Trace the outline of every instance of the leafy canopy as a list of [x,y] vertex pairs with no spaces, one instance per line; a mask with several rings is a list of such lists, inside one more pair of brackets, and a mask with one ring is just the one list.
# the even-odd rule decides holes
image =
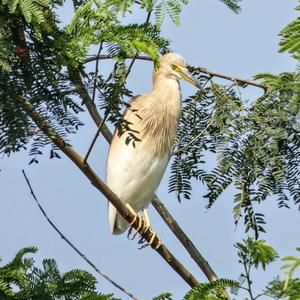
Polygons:
[[29,254],[34,254],[38,251],[36,247],[27,247],[20,250],[13,259],[12,261],[0,268],[0,298],[4,300],[23,299],[23,300],[34,299],[57,300],[62,299],[75,300],[119,300],[111,295],[105,295],[97,292],[96,287],[96,280],[94,276],[86,271],[75,269],[62,274],[59,270],[55,260],[51,259],[43,259],[41,268],[36,267],[33,258],[25,256]]

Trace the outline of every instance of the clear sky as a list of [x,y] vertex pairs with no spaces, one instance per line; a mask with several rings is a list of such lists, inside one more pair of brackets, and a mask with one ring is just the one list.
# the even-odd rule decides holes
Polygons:
[[[45,154],[38,165],[28,165],[30,158],[25,151],[0,160],[0,188],[1,192],[0,231],[1,236],[0,255],[6,263],[22,247],[33,245],[39,247],[39,253],[35,257],[38,262],[43,258],[54,258],[63,272],[75,268],[82,268],[94,272],[49,226],[33,201],[20,170],[25,168],[40,201],[52,219],[67,236],[106,274],[142,299],[148,299],[162,292],[171,292],[175,299],[181,299],[189,288],[186,284],[160,257],[157,253],[149,248],[138,250],[137,242],[127,240],[126,235],[112,236],[109,232],[107,217],[107,204],[102,196],[75,167],[68,159],[49,160]],[[279,31],[297,16],[294,8],[297,4],[297,0],[242,0],[242,11],[238,16],[233,13],[218,0],[190,0],[190,4],[184,8],[181,19],[182,25],[177,28],[168,20],[163,27],[163,35],[171,40],[171,48],[185,57],[190,64],[239,77],[248,78],[258,73],[267,72],[275,73],[294,70],[295,63],[288,55],[278,53]],[[205,210],[206,200],[202,197],[206,189],[198,184],[194,184],[192,199],[178,204],[175,195],[167,193],[168,171],[165,176],[158,190],[158,194],[178,222],[210,263],[220,277],[237,279],[241,271],[233,244],[245,237],[242,224],[235,230],[232,216],[233,200],[233,190],[228,190],[211,210]],[[278,251],[280,256],[295,254],[294,248],[299,245],[299,235],[300,215],[296,208],[289,210],[277,208],[274,200],[270,199],[261,205],[260,209],[267,217],[267,233],[262,236]],[[186,267],[202,282],[206,279],[158,216],[153,208],[149,208],[153,226],[167,246]],[[136,63],[129,78],[129,85],[136,95],[151,90],[152,63],[143,61]],[[97,130],[88,115],[83,118],[86,125],[72,140],[74,147],[83,155]],[[102,136],[93,151],[90,160],[91,164],[101,177],[105,179],[105,164],[108,147]],[[264,273],[257,272],[254,285],[259,289],[278,272],[281,263],[278,261]],[[96,273],[99,284],[99,290],[104,293],[114,293],[123,299],[128,299]],[[60,12],[65,20],[69,20],[71,8],[67,0],[66,8]],[[187,96],[193,92],[193,88],[182,82],[183,95]],[[144,14],[136,12],[130,17],[130,21],[139,21],[145,18]],[[110,63],[106,62],[100,65],[104,71],[108,69]]]

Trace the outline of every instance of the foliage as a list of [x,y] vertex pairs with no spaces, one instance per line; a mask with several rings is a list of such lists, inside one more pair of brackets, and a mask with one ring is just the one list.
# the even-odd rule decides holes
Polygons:
[[[286,290],[292,277],[296,270],[296,269],[300,267],[300,259],[299,257],[291,256],[287,256],[281,259],[285,262],[291,262],[282,266],[281,269],[287,269],[289,270],[285,273],[286,275],[286,279],[283,290]],[[296,250],[300,252],[300,247],[297,247]]]
[[299,278],[293,279],[290,280],[289,284],[286,289],[284,289],[285,281],[280,280],[278,276],[277,278],[270,282],[266,288],[265,294],[275,299],[300,300],[300,280]]
[[[18,104],[19,97],[25,98],[31,102],[34,106],[46,119],[60,136],[67,138],[70,133],[75,133],[82,124],[77,116],[83,109],[80,102],[74,95],[78,94],[77,84],[69,71],[76,67],[85,76],[82,64],[91,46],[95,44],[104,43],[109,54],[119,60],[139,52],[148,54],[155,60],[160,50],[166,48],[167,42],[159,36],[159,30],[149,24],[139,24],[120,25],[118,11],[114,11],[108,1],[101,5],[96,1],[88,1],[77,9],[76,14],[68,25],[63,28],[59,27],[60,21],[55,12],[56,6],[63,5],[62,1],[47,1],[19,0],[21,1],[2,2],[0,6],[0,47],[5,50],[0,54],[0,131],[0,152],[8,155],[25,147],[28,143],[33,142],[30,154],[34,156],[31,162],[37,162],[37,155],[42,154],[41,148],[50,143],[23,112]],[[56,150],[52,145],[51,157],[57,157]],[[122,91],[109,95],[123,97]],[[126,82],[123,77],[122,86]],[[29,12],[34,12],[34,18]],[[110,82],[104,88],[108,89]]]
[[[286,279],[282,280],[277,276],[274,280],[270,282],[266,288],[265,294],[276,299],[281,299],[296,300],[300,299],[300,278],[293,278],[295,273],[296,269],[300,267],[300,258],[295,256],[287,256],[280,259],[285,262],[291,262],[287,264],[284,264],[281,268],[281,270],[289,269],[285,274]],[[300,252],[300,247],[297,247],[296,250]]]
[[[300,60],[300,17],[298,16],[296,20],[291,23],[282,30],[280,34],[282,38],[281,42],[280,43],[280,51],[283,52],[287,51],[288,52],[292,54],[295,59]],[[300,12],[300,5],[295,9]],[[299,4],[300,2],[299,0],[298,0]]]
[[104,300],[118,300],[111,295],[107,295],[101,294],[96,291],[96,280],[94,276],[86,271],[75,269],[61,274],[56,263],[53,259],[43,259],[41,268],[36,267],[33,258],[23,257],[28,254],[33,254],[37,252],[37,248],[33,247],[28,247],[20,250],[16,255],[12,261],[0,268],[0,298],[4,300],[15,299],[22,299],[27,300],[40,299],[59,300],[57,299]]
[[[160,27],[166,15],[168,15],[176,26],[180,26],[180,14],[182,10],[182,4],[187,5],[189,1],[190,0],[154,0],[156,1],[152,1],[155,3],[154,10],[156,18],[156,25]],[[240,11],[240,6],[239,4],[240,0],[219,0],[222,2],[229,8],[234,12],[237,13]],[[147,2],[147,0],[146,1],[143,2]]]
[[[225,287],[230,287],[231,293],[239,297],[236,299],[241,299],[242,293],[247,293],[246,299],[254,300],[266,295],[267,295],[276,299],[288,299],[292,300],[299,299],[299,279],[291,278],[290,284],[284,289],[285,281],[280,281],[278,277],[269,283],[268,284],[263,292],[254,296],[253,289],[254,280],[255,276],[252,271],[253,268],[257,269],[260,267],[265,271],[266,266],[274,262],[278,256],[275,250],[271,246],[267,245],[265,241],[261,240],[255,240],[249,236],[247,239],[235,244],[238,251],[239,263],[243,266],[243,271],[237,281],[226,279],[221,279],[214,282],[200,284],[199,286],[189,291],[184,298],[185,300],[202,299],[212,300],[223,299],[227,299],[223,292]],[[292,260],[298,263],[299,259],[293,256]],[[295,266],[295,263],[289,266],[292,270]],[[285,261],[291,257],[281,259]],[[288,296],[291,298],[282,298]]]
[[[34,254],[38,251],[36,247],[27,247],[20,250],[10,262],[0,267],[0,298],[4,300],[15,299],[22,299],[26,300],[33,299],[51,299],[109,300],[118,300],[112,295],[106,295],[96,292],[96,280],[94,276],[86,271],[75,269],[62,274],[59,270],[56,262],[52,259],[44,259],[41,264],[41,268],[37,267],[32,257],[27,257],[28,254]],[[298,300],[300,293],[300,282],[299,278],[293,278],[294,272],[299,265],[300,258],[293,256],[288,256],[281,259],[292,263],[283,265],[281,269],[288,269],[286,280],[281,280],[277,277],[266,285],[264,292],[254,297],[252,290],[252,286],[254,275],[250,272],[252,267],[258,268],[260,265],[263,269],[277,258],[277,254],[273,248],[266,244],[265,241],[259,241],[249,238],[240,243],[236,243],[235,246],[238,250],[239,261],[245,268],[238,281],[227,279],[220,279],[213,282],[203,283],[189,291],[183,298],[189,300],[199,299],[208,300],[227,299],[223,290],[229,287],[232,293],[238,295],[241,291],[245,290],[249,293],[250,299],[257,299],[262,296],[266,295],[275,299]],[[153,298],[153,300],[163,300],[172,299],[171,293],[163,293],[158,296]],[[299,252],[300,248],[296,248]]]
[[172,298],[171,299],[172,295],[169,293],[163,293],[153,298],[153,300],[171,300]]
[[235,281],[227,279],[218,279],[218,280],[211,282],[207,283],[203,283],[192,289],[185,295],[184,300],[195,300],[199,299],[208,300],[227,299],[227,297],[221,295],[224,289],[224,288],[229,287],[233,288],[237,288],[239,287],[239,283]]
[[[205,196],[208,200],[208,207],[212,206],[222,193],[230,186],[234,186],[236,193],[234,197],[234,218],[237,223],[243,214],[247,231],[252,228],[257,238],[260,231],[264,231],[264,215],[255,211],[257,205],[272,195],[276,196],[279,207],[290,207],[289,199],[293,199],[295,205],[300,205],[300,174],[299,163],[300,159],[299,84],[300,75],[296,73],[283,73],[278,75],[262,74],[257,76],[267,88],[266,92],[256,100],[249,104],[243,101],[236,85],[231,87],[222,86],[212,82],[210,87],[203,87],[201,91],[183,101],[183,110],[178,132],[178,141],[175,151],[176,155],[171,166],[171,175],[169,183],[169,191],[177,191],[178,199],[190,197],[191,189],[191,180],[199,181],[207,186],[208,192]],[[204,86],[209,78],[203,76],[201,69],[192,68],[193,73],[201,80]],[[217,158],[217,164],[209,171],[203,161],[209,161],[215,154]],[[201,134],[212,119],[213,123],[204,134]],[[197,141],[185,148],[193,139]]]
[[238,257],[240,258],[239,262],[245,265],[250,265],[256,268],[260,266],[265,270],[266,266],[275,260],[278,256],[275,250],[271,246],[267,245],[264,240],[255,240],[248,236],[247,240],[243,240],[244,243],[236,243],[235,247],[239,250],[238,253]]
[[234,12],[237,13],[239,13],[240,9],[241,9],[239,3],[240,2],[242,1],[240,0],[219,0],[222,2],[229,8]]
[[[277,75],[269,74],[260,74],[255,77],[265,86],[265,94],[250,102],[243,100],[243,94],[241,90],[244,86],[237,82],[230,86],[221,85],[213,82],[212,78],[204,73],[203,69],[191,67],[191,71],[202,83],[202,89],[192,96],[183,101],[183,109],[178,132],[177,142],[171,167],[171,176],[169,182],[169,192],[176,192],[179,201],[183,198],[190,199],[193,181],[199,181],[207,187],[208,192],[205,196],[208,200],[208,208],[212,206],[225,190],[231,187],[235,190],[233,215],[236,225],[242,216],[244,217],[245,231],[253,230],[257,239],[260,232],[264,232],[264,215],[256,211],[259,204],[272,196],[276,199],[279,207],[289,208],[291,199],[300,208],[300,151],[300,95],[300,72],[285,72]],[[298,18],[282,31],[281,50],[297,54],[299,42]],[[217,166],[210,163],[217,158]]]

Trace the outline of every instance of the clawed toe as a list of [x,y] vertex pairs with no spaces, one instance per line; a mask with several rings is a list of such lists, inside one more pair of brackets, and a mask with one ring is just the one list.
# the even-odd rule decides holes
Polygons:
[[[138,242],[138,244],[144,244],[138,249],[142,249],[148,246],[154,247],[153,246],[153,244],[156,238],[158,238],[158,240],[156,244],[155,249],[157,249],[161,246],[161,242],[159,238],[157,237],[157,233],[151,229],[148,215],[146,213],[145,217],[146,217],[144,221],[141,216],[135,212],[129,204],[126,204],[131,211],[135,214],[134,218],[130,223],[130,227],[128,231],[127,238],[131,240],[133,240],[136,236],[138,232],[141,236],[141,237]],[[143,237],[143,235],[147,233],[148,232],[149,232],[151,236],[149,243],[147,243]],[[133,226],[138,219],[138,227],[134,230],[137,230],[131,238],[132,229],[134,228]]]
[[156,232],[152,230],[150,226],[148,226],[139,234],[144,234],[149,231],[151,235],[150,241],[148,243],[143,237],[143,236],[139,239],[138,243],[140,244],[144,244],[138,249],[140,250],[148,246],[151,246],[153,249],[153,244],[155,240],[155,238],[158,238],[158,241],[155,247],[155,249],[158,249],[161,245],[161,241],[158,237]]

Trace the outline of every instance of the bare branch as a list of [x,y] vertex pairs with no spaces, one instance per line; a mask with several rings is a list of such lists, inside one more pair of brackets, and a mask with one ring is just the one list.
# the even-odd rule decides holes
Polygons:
[[213,124],[214,120],[211,120],[203,130],[187,144],[181,148],[173,152],[171,155],[175,155],[181,152],[183,152],[198,140],[209,128],[212,124]]
[[[98,77],[99,67],[99,59],[97,59],[96,62],[95,70],[93,87],[92,102],[95,102],[96,91],[97,75]],[[99,56],[102,50],[103,46],[103,42],[101,42],[99,48],[97,56]]]
[[206,68],[200,67],[195,67],[201,72],[207,74],[210,78],[215,77],[216,77],[228,80],[236,83],[237,85],[246,86],[250,85],[253,86],[263,89],[265,92],[267,89],[267,87],[254,81],[243,79],[237,77],[233,77],[225,74],[207,70]]
[[[80,76],[79,70],[71,66],[68,66],[69,75],[70,79],[75,86],[77,92],[80,97],[87,108],[97,127],[99,127],[102,121],[102,119],[99,113],[95,104],[90,97]],[[112,137],[112,135],[106,124],[102,124],[101,132],[106,139],[110,141],[111,141]]]
[[[51,126],[47,122],[34,108],[27,100],[22,97],[18,97],[17,99],[30,118],[34,121],[38,128],[44,132],[52,141],[81,171],[91,182],[115,207],[125,220],[131,223],[133,222],[132,226],[138,231],[139,225],[139,221],[134,214],[101,179],[91,168],[87,163],[83,165],[83,158],[69,145],[59,136],[55,132]],[[151,247],[157,251],[160,255],[179,275],[186,283],[192,287],[196,287],[199,283],[195,278],[176,258],[163,244],[160,244],[160,239],[156,235]],[[150,230],[144,232],[141,236],[149,243],[153,236]],[[143,222],[142,226],[146,225]]]
[[[113,57],[108,55],[93,55],[85,59],[84,64],[97,60],[97,59],[102,60],[108,60],[113,59]],[[136,59],[140,60],[153,61],[151,57],[139,55],[137,55]],[[125,58],[127,59],[132,59],[135,57],[133,56],[129,57]]]
[[24,176],[28,186],[30,190],[30,192],[37,205],[39,209],[46,219],[47,221],[52,227],[69,246],[83,259],[99,274],[117,288],[126,294],[131,298],[136,300],[140,299],[136,296],[135,296],[129,292],[117,283],[110,278],[97,267],[93,262],[88,259],[86,255],[81,252],[62,232],[53,222],[49,217],[48,215],[40,203],[34,192],[30,182],[24,170],[22,170],[23,176]]
[[103,127],[108,116],[109,112],[107,111],[99,126],[95,135],[90,146],[89,147],[88,151],[87,151],[86,155],[83,160],[83,164],[86,164],[88,158],[92,149],[93,148],[96,141]]
[[[247,86],[249,85],[257,87],[263,89],[265,92],[267,89],[267,87],[254,81],[243,79],[237,77],[233,77],[225,74],[212,71],[209,70],[203,67],[196,67],[200,72],[206,74],[210,78],[216,77],[235,82],[239,85],[243,86]],[[102,59],[106,60],[109,59],[113,59],[111,56],[107,55],[95,55],[88,58],[83,62],[86,63],[97,60],[98,59]],[[135,59],[140,60],[152,61],[151,57],[138,55]],[[131,59],[134,57],[128,57],[125,59]]]
[[151,203],[155,208],[171,230],[176,236],[186,249],[192,258],[197,264],[209,280],[210,281],[214,281],[218,279],[217,275],[215,273],[209,264],[205,259],[200,253],[193,243],[184,232],[178,224],[173,218],[169,212],[166,208],[161,202],[156,195],[155,195]]

